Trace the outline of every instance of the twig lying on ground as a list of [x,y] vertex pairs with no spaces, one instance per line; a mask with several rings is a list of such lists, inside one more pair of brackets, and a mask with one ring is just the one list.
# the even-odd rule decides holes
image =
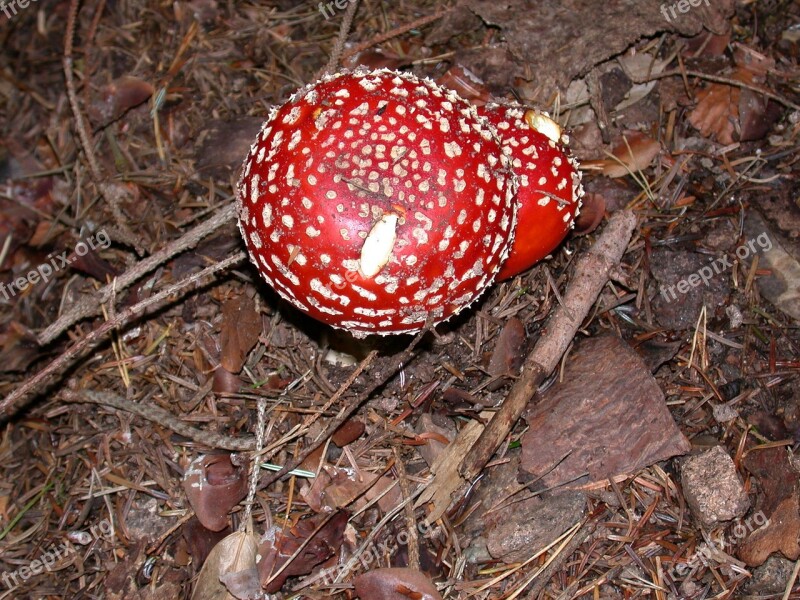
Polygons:
[[677,69],[656,74],[651,74],[643,81],[635,83],[645,83],[659,79],[678,76],[681,77],[696,77],[700,79],[731,86],[746,89],[761,94],[770,99],[786,107],[796,111],[800,111],[800,106],[792,102],[786,98],[771,91],[750,83],[727,77],[719,76],[691,70],[686,70]]
[[227,258],[181,280],[148,298],[119,312],[75,343],[43,369],[27,380],[0,402],[0,420],[10,417],[23,406],[53,378],[74,365],[76,361],[101,342],[109,332],[128,323],[149,308],[160,305],[171,296],[180,292],[181,296],[188,291],[191,284],[242,261],[245,257],[245,252],[239,252]]
[[236,216],[236,206],[234,202],[223,208],[213,216],[184,234],[179,238],[169,243],[165,248],[138,262],[134,266],[105,286],[100,289],[94,297],[78,303],[62,315],[58,319],[39,334],[37,341],[41,344],[49,343],[74,324],[83,319],[100,314],[101,306],[109,301],[112,297],[128,287],[143,276],[155,269],[177,254],[193,247],[200,241]]
[[72,53],[73,47],[73,41],[79,4],[79,0],[71,0],[68,14],[63,62],[66,90],[81,145],[83,149],[93,178],[110,209],[115,222],[125,242],[134,246],[140,254],[143,250],[136,235],[132,232],[122,211],[120,204],[123,199],[121,192],[122,188],[108,184],[100,171],[99,164],[94,153],[92,141],[89,137],[85,123],[80,108],[74,82]]
[[346,52],[342,58],[345,60],[363,51],[374,47],[387,41],[404,34],[411,30],[420,28],[436,21],[440,19],[453,10],[453,7],[446,7],[431,15],[428,15],[379,35],[372,39],[358,45]]
[[92,403],[111,407],[134,414],[168,429],[195,442],[214,448],[236,451],[249,451],[255,449],[256,441],[254,436],[229,436],[195,428],[185,423],[166,410],[150,402],[137,403],[113,393],[88,390],[75,391],[67,389],[60,397],[70,402],[81,403]]
[[629,242],[636,223],[636,216],[630,211],[616,212],[594,245],[580,260],[564,295],[564,302],[555,308],[542,329],[543,333],[526,359],[522,373],[476,443],[462,460],[459,471],[463,478],[469,481],[478,475],[513,427],[541,383],[555,369],[578,329],[608,280],[609,273],[619,262]]

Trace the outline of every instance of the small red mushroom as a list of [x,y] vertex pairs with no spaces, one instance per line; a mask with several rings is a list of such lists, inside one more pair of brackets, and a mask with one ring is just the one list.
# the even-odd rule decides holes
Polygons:
[[518,179],[518,204],[517,228],[511,252],[498,275],[498,281],[506,280],[526,270],[552,252],[567,235],[579,210],[583,190],[580,182],[581,178],[577,163],[567,149],[567,140],[558,124],[545,114],[517,106],[488,105],[477,108],[480,114],[486,116],[495,127],[504,149],[512,162],[512,168]]
[[360,337],[369,334],[410,333],[446,320],[474,302],[495,279],[510,249],[515,227],[515,180],[493,129],[459,94],[412,75],[388,70],[361,70],[332,75],[295,93],[285,104],[273,110],[245,161],[238,189],[240,227],[252,259],[267,282],[285,299],[308,315]]

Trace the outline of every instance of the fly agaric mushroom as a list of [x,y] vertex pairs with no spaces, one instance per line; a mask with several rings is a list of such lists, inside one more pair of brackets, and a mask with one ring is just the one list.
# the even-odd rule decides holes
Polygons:
[[496,130],[504,149],[512,162],[512,168],[518,179],[518,209],[516,234],[511,251],[498,276],[499,281],[508,279],[528,269],[555,249],[568,233],[578,212],[583,191],[577,163],[567,149],[568,140],[557,123],[544,113],[513,106],[488,104],[478,108],[479,113],[487,117]]
[[446,320],[474,302],[495,279],[514,239],[516,182],[492,127],[459,95],[430,81],[386,69],[371,72],[363,69],[329,76],[296,92],[285,104],[273,110],[246,158],[238,188],[240,227],[251,257],[268,283],[285,299],[308,315],[360,337],[370,334],[411,333]]

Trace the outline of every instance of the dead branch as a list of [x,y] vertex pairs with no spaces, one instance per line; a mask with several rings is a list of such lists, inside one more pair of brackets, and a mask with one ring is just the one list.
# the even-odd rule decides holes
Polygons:
[[74,81],[72,54],[77,15],[79,7],[79,0],[71,0],[68,14],[63,62],[66,89],[67,95],[74,118],[79,139],[91,171],[92,176],[109,207],[118,229],[125,242],[133,245],[141,255],[143,250],[137,236],[132,232],[123,213],[120,205],[123,198],[119,187],[110,185],[106,183],[99,167],[79,104]]
[[106,334],[115,329],[123,326],[142,314],[148,308],[159,306],[176,294],[180,297],[189,291],[190,285],[245,259],[245,252],[239,252],[234,255],[185,278],[144,300],[119,312],[75,343],[43,369],[27,380],[0,402],[0,420],[9,418],[21,408],[52,379],[61,374],[73,365],[89,351],[105,339]]
[[168,411],[150,402],[137,403],[110,392],[103,392],[88,390],[73,391],[68,389],[59,396],[67,401],[77,403],[92,403],[111,407],[134,414],[168,429],[195,442],[205,445],[211,448],[235,451],[252,451],[256,445],[256,439],[252,436],[229,436],[195,428],[185,423]]
[[695,77],[704,80],[749,90],[760,94],[786,107],[796,111],[800,111],[800,106],[792,102],[786,98],[762,87],[743,81],[727,77],[709,74],[698,71],[676,69],[656,74],[649,74],[645,81],[635,83],[645,83],[659,79],[678,76],[685,77]]
[[64,331],[80,320],[99,314],[102,305],[108,302],[112,297],[128,287],[140,278],[158,267],[177,254],[193,247],[201,240],[236,216],[236,207],[234,202],[221,209],[218,213],[170,243],[163,249],[140,261],[127,271],[99,290],[94,296],[76,304],[38,335],[37,341],[43,345],[52,341]]

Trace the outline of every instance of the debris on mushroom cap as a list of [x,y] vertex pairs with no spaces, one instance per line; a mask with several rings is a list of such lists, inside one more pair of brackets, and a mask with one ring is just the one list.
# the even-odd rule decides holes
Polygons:
[[495,127],[504,149],[511,161],[518,183],[518,204],[517,227],[511,251],[498,276],[500,281],[510,278],[526,270],[554,250],[572,228],[580,207],[583,190],[577,162],[570,154],[567,146],[568,140],[557,123],[545,113],[527,110],[521,107],[490,104],[478,109]]
[[286,300],[316,319],[351,331],[354,335],[412,333],[431,323],[444,321],[471,304],[492,283],[508,253],[516,226],[515,178],[493,129],[476,109],[452,91],[409,74],[384,69],[376,71],[359,70],[335,74],[296,92],[285,104],[273,110],[246,159],[238,188],[240,227],[252,259],[268,283]]

